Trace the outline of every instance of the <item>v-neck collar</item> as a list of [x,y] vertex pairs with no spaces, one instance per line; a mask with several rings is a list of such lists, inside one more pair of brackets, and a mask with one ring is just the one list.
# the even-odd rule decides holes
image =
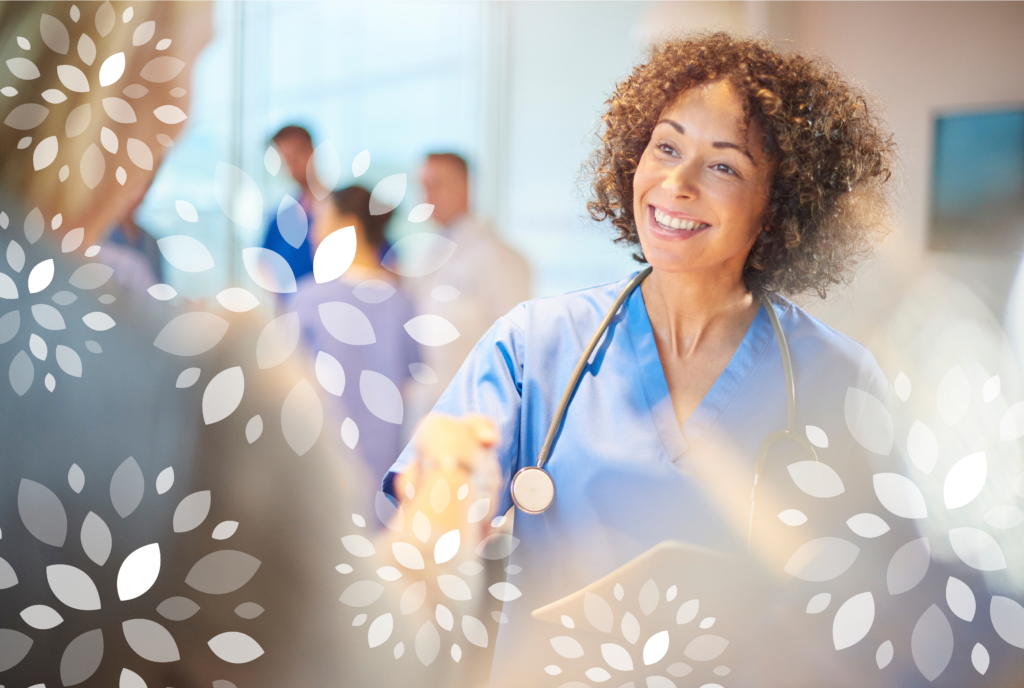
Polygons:
[[[677,460],[706,434],[739,390],[774,337],[770,319],[763,306],[759,309],[739,346],[726,367],[682,427],[678,424],[641,288],[636,288],[626,303],[627,327],[636,357],[652,417],[660,435],[667,455],[671,461]],[[774,296],[770,299],[780,318],[788,311],[790,304],[787,300]]]

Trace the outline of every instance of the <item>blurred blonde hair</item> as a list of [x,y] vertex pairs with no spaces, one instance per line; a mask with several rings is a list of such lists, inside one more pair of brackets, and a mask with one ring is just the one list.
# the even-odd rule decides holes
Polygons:
[[[37,103],[49,111],[42,123],[26,131],[0,123],[0,190],[27,209],[38,207],[48,216],[61,212],[65,219],[64,228],[83,226],[94,236],[134,198],[140,197],[151,180],[154,171],[142,169],[128,160],[127,138],[141,140],[153,153],[155,171],[164,152],[156,134],[176,137],[183,124],[165,125],[152,113],[161,105],[173,105],[188,112],[188,94],[174,98],[169,92],[177,87],[187,91],[193,61],[211,35],[210,4],[205,2],[0,2],[0,71],[0,86],[14,86],[18,94],[0,99],[0,122],[21,104]],[[139,77],[146,64],[161,55],[180,59],[186,64],[177,75],[164,83],[153,83]],[[95,188],[88,188],[81,173],[81,157],[95,144],[104,158],[105,171]],[[128,101],[137,116],[134,124],[115,123],[105,111],[102,100],[112,97]],[[54,135],[58,141],[57,159],[41,170],[33,170],[33,152],[38,143]],[[100,68],[108,57],[124,52],[125,64],[123,75],[110,86],[99,86]],[[70,65],[84,72],[90,89],[82,94],[66,88],[58,77],[59,65]],[[85,131],[70,138],[65,134],[68,115],[78,107],[88,104],[92,113]],[[15,77],[7,62],[14,58],[26,58],[39,70],[40,77],[28,80]],[[57,51],[63,47],[59,30],[46,32],[59,38],[47,46],[41,25],[44,21],[53,28],[58,21],[67,31],[69,39],[65,55]],[[152,21],[156,32],[143,45],[133,45],[133,38],[140,26]],[[111,153],[100,145],[102,127],[110,129],[118,139],[117,153]],[[95,44],[95,56],[90,66],[77,48],[84,34]],[[43,99],[42,94],[52,88],[64,93],[66,100],[54,105]],[[139,98],[127,97],[122,91],[131,84],[139,84],[149,90]],[[123,186],[114,178],[116,169],[123,166],[128,176]],[[28,135],[32,140],[29,146],[19,151],[17,143]],[[70,168],[67,180],[60,182],[59,173],[64,164]],[[156,47],[164,38],[172,41],[164,51]],[[131,8],[129,21],[124,21],[125,11]],[[28,40],[27,50],[19,37]]]

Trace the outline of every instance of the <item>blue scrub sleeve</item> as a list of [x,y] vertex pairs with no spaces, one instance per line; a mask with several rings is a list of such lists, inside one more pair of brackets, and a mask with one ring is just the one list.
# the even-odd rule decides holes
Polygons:
[[[503,486],[499,514],[505,513],[512,505],[509,489],[511,477],[518,468],[519,457],[526,303],[517,306],[494,324],[475,346],[431,412],[459,417],[471,413],[483,414],[492,419],[498,427],[499,440],[495,450],[503,476]],[[382,490],[394,498],[393,482],[395,475],[404,471],[415,459],[415,436],[383,479]]]

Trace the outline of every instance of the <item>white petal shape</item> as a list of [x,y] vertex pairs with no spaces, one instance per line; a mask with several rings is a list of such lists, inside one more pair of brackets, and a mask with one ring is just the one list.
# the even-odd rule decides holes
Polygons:
[[434,206],[430,204],[421,204],[414,207],[408,216],[408,222],[417,223],[425,221],[431,216],[434,209]]
[[64,254],[75,250],[80,247],[84,238],[84,228],[77,228],[68,232],[64,237],[62,241],[61,249]]
[[164,494],[173,486],[174,480],[174,472],[173,467],[167,467],[158,474],[156,481],[156,489],[158,494]]
[[257,363],[260,369],[267,369],[275,367],[289,358],[297,346],[300,338],[300,321],[297,312],[288,312],[274,319],[264,327],[257,341],[256,352]]
[[407,277],[419,277],[427,275],[439,269],[453,254],[457,247],[456,243],[434,232],[420,232],[400,239],[389,249],[382,262],[385,267],[395,273]]
[[426,543],[430,537],[431,529],[431,525],[428,517],[420,511],[418,511],[414,516],[412,525],[414,534],[421,542]]
[[410,586],[404,591],[400,600],[400,613],[403,615],[408,615],[420,609],[424,602],[426,597],[426,581],[418,581]]
[[652,613],[657,606],[660,597],[658,588],[655,582],[651,579],[646,582],[639,593],[639,604],[642,612],[648,616]]
[[119,678],[118,688],[149,688],[141,676],[126,668],[123,667]]
[[62,371],[73,377],[81,377],[82,373],[82,365],[81,360],[77,353],[69,347],[62,345],[57,345],[55,352],[55,358]]
[[584,598],[584,613],[587,619],[592,626],[599,631],[606,633],[612,632],[613,624],[613,614],[610,606],[603,598],[596,594],[587,591]]
[[919,488],[911,481],[902,475],[891,473],[881,473],[873,475],[873,484],[876,495],[883,506],[893,514],[903,518],[918,519],[927,517],[927,508],[925,499]]
[[194,311],[177,316],[162,329],[154,342],[155,347],[173,355],[182,356],[195,356],[210,350],[222,339],[230,324],[219,316],[203,311]]
[[225,308],[234,312],[246,312],[259,306],[259,301],[252,293],[245,289],[237,287],[233,287],[224,290],[217,294],[217,301]]
[[985,514],[984,518],[987,523],[995,528],[1004,529],[1014,528],[1024,522],[1024,512],[1017,508],[1009,505],[1001,505],[992,508]]
[[138,46],[146,44],[152,39],[155,32],[155,21],[148,21],[139,25],[135,30],[133,34],[132,41],[133,46]]
[[263,429],[263,421],[260,415],[257,414],[248,421],[245,432],[247,441],[250,444],[256,441],[262,435]]
[[938,456],[938,441],[931,429],[919,420],[914,422],[909,434],[907,443],[908,453],[914,465],[925,473],[930,474],[936,463]]
[[254,639],[240,632],[226,632],[218,635],[208,641],[208,645],[219,658],[229,663],[240,664],[251,662],[265,653]]
[[1024,610],[1019,603],[1009,598],[997,595],[992,597],[990,607],[990,615],[993,627],[996,632],[1005,642],[1018,648],[1024,649]]
[[892,419],[882,402],[872,395],[860,389],[849,387],[845,396],[844,413],[848,429],[857,441],[867,450],[884,455],[888,455],[892,447],[894,432]]
[[360,376],[360,395],[367,409],[376,417],[387,422],[400,425],[404,415],[404,408],[401,393],[397,386],[387,377],[374,371],[364,370]]
[[91,144],[83,155],[80,162],[80,173],[83,181],[89,189],[95,189],[101,181],[105,171],[105,160],[103,154],[95,144]]
[[988,403],[995,399],[999,394],[1001,390],[1001,383],[1000,376],[996,375],[987,380],[982,389],[982,397],[984,402]]
[[176,388],[189,388],[197,382],[201,373],[201,369],[197,367],[193,367],[184,370],[179,376],[176,382]]
[[267,249],[259,248],[249,248],[243,250],[243,262],[247,272],[254,282],[266,290],[278,293],[291,293],[296,291],[296,285],[293,272],[285,259],[275,252]]
[[954,551],[965,564],[981,571],[990,571],[1003,570],[1008,566],[1001,548],[993,537],[987,533],[978,529],[969,527],[953,528],[949,532],[950,541]]
[[802,580],[813,582],[822,582],[834,579],[845,572],[853,563],[860,551],[858,547],[841,538],[827,537],[813,540],[803,545],[791,556],[784,569],[787,573]]
[[133,138],[128,138],[126,145],[127,152],[130,160],[139,168],[145,170],[152,170],[154,165],[154,161],[152,153],[149,147],[143,142]]
[[13,280],[8,276],[6,274],[0,273],[0,298],[13,300],[18,298],[18,292],[17,287]]
[[778,514],[779,519],[785,524],[791,526],[800,526],[808,520],[806,515],[801,511],[794,509],[788,509]]
[[886,641],[881,644],[876,652],[876,664],[879,669],[883,669],[890,663],[893,658],[894,653],[894,649],[891,641]]
[[15,393],[21,396],[25,394],[31,386],[34,376],[34,367],[29,357],[24,351],[20,351],[12,360],[9,370],[9,381]]
[[436,628],[431,622],[427,620],[417,633],[415,644],[415,649],[417,657],[424,666],[429,666],[436,658],[439,652],[440,646],[440,638]]
[[962,581],[952,576],[947,580],[946,591],[946,601],[951,611],[958,617],[968,622],[972,621],[975,615],[977,606],[975,597],[969,586]]
[[368,150],[363,150],[353,159],[352,166],[352,173],[353,177],[358,177],[363,175],[368,170],[370,163],[370,155]]
[[[263,221],[263,201],[259,187],[250,176],[240,169],[227,163],[219,162],[215,170],[214,187],[215,197],[219,206],[226,216],[241,227],[255,231],[260,229]],[[247,264],[246,269],[253,275]],[[243,260],[246,254],[243,250]]]
[[188,532],[195,529],[203,523],[208,515],[211,504],[211,494],[209,490],[195,492],[187,496],[180,502],[175,511],[172,523],[173,530],[177,533]]
[[388,640],[392,633],[394,625],[392,615],[389,613],[377,617],[371,624],[368,631],[368,640],[370,648],[378,647]]
[[620,628],[624,638],[631,644],[635,645],[639,638],[640,630],[639,622],[632,613],[626,612],[622,620]]
[[986,648],[977,642],[972,650],[971,656],[972,664],[979,674],[985,675],[990,664],[990,657]]
[[383,580],[390,582],[400,579],[402,577],[402,573],[397,569],[391,566],[385,566],[377,569],[376,573]]
[[318,309],[321,320],[326,329],[334,338],[343,343],[353,345],[368,345],[377,342],[371,323],[362,311],[348,303],[342,302],[327,302],[319,305]]
[[0,344],[10,341],[17,333],[20,328],[21,320],[19,311],[13,310],[0,317]]
[[177,293],[175,289],[169,285],[161,283],[152,286],[147,289],[148,293],[154,298],[161,301],[165,301],[175,297]]
[[692,599],[681,605],[677,613],[676,620],[677,624],[684,624],[689,622],[695,618],[699,609],[699,599]]
[[459,577],[449,574],[438,575],[437,582],[440,589],[447,597],[457,601],[463,601],[471,599],[471,593],[469,588],[465,581]]
[[126,101],[120,98],[112,97],[102,99],[102,105],[104,110],[111,119],[118,123],[125,124],[135,123],[137,120],[135,112],[131,105]]
[[930,546],[927,538],[920,538],[903,545],[892,557],[888,566],[886,579],[888,590],[891,595],[896,595],[910,590],[917,586],[926,574],[930,563]]
[[396,293],[396,289],[390,284],[382,280],[375,279],[371,279],[362,282],[353,289],[353,294],[362,301],[366,303],[375,304],[385,301]]
[[1011,406],[1004,414],[1001,419],[999,431],[1000,439],[1004,441],[1012,441],[1024,437],[1024,400]]
[[729,643],[726,639],[715,635],[702,635],[692,640],[685,649],[683,654],[687,657],[695,661],[709,661],[714,659],[721,655],[725,650]]
[[[34,318],[38,324],[46,329],[54,331],[64,330],[66,326],[65,322],[59,311],[47,304],[37,304],[32,306],[31,311]],[[102,331],[114,326],[114,322],[105,314],[96,311],[83,317],[83,322],[92,329]]]
[[450,302],[459,296],[460,291],[451,285],[441,285],[431,290],[431,297],[442,302]]
[[30,244],[34,244],[42,236],[45,226],[44,220],[42,214],[38,208],[34,208],[27,216],[24,223],[24,229],[25,235]]
[[446,480],[443,477],[435,482],[431,490],[430,497],[431,506],[436,513],[440,514],[446,509],[451,499],[451,490]]
[[844,492],[845,488],[839,476],[834,469],[827,465],[818,461],[803,461],[788,465],[787,469],[796,486],[811,496],[821,498],[831,498]]
[[582,647],[578,641],[568,636],[560,636],[549,640],[553,648],[558,655],[567,659],[575,659],[583,656],[584,652]]
[[436,384],[438,380],[436,373],[428,365],[421,363],[411,363],[409,367],[410,372],[415,380],[422,384]]
[[[140,76],[144,79],[153,83],[164,83],[171,80],[179,74],[185,66],[184,62],[176,58],[168,56],[162,56],[153,59],[146,64],[140,72]],[[177,122],[166,122],[172,124]]]
[[476,523],[486,518],[490,511],[490,498],[484,498],[475,502],[468,511],[467,519],[469,523]]
[[145,488],[145,482],[140,467],[133,457],[128,457],[117,469],[111,479],[110,486],[111,503],[121,518],[125,518],[135,511],[142,499]]
[[875,538],[889,531],[890,529],[887,523],[875,514],[867,513],[862,513],[854,516],[847,520],[848,527],[856,534],[862,537],[869,538]]
[[47,259],[34,266],[29,275],[28,280],[28,284],[29,292],[33,294],[41,291],[47,287],[51,283],[54,273],[54,263],[52,259]]
[[[313,155],[307,163],[307,180],[310,184],[310,189],[317,200],[323,200],[331,191],[336,188],[341,175],[341,164],[336,149],[329,140],[324,140],[314,151]],[[370,206],[372,214],[372,199]]]
[[99,566],[103,566],[108,559],[112,546],[112,540],[110,530],[102,519],[93,512],[89,512],[83,522],[80,537],[83,549],[89,558]]
[[47,358],[48,350],[46,343],[41,337],[33,333],[30,337],[29,347],[32,354],[40,360],[44,360]]
[[351,265],[356,253],[356,237],[354,227],[346,227],[334,231],[325,238],[317,249],[314,259],[313,270],[316,283],[323,283],[335,280],[345,273]]
[[315,366],[315,371],[317,379],[323,388],[330,393],[336,396],[341,396],[344,390],[346,380],[344,371],[340,363],[332,356],[320,350],[317,355]]
[[463,633],[469,642],[479,647],[484,648],[488,647],[489,639],[487,629],[481,621],[471,616],[463,615],[461,623]]
[[823,448],[828,448],[828,439],[826,433],[819,427],[808,425],[805,429],[808,440],[815,446]]
[[933,604],[928,608],[915,625],[911,639],[911,648],[914,661],[922,675],[929,681],[933,681],[944,671],[952,656],[954,641],[952,630],[948,621],[939,608]]
[[502,533],[495,533],[485,538],[478,546],[476,550],[476,554],[487,560],[494,560],[503,559],[509,556],[516,548],[520,541],[513,536]]
[[286,194],[278,207],[277,214],[278,231],[288,244],[295,248],[300,248],[305,240],[309,229],[309,222],[305,210],[294,198]]
[[236,366],[218,373],[209,383],[204,392],[202,403],[202,407],[204,422],[208,425],[222,420],[230,415],[238,406],[242,399],[244,391],[244,377],[241,367]]
[[88,79],[82,71],[76,67],[69,65],[60,65],[57,67],[58,77],[61,82],[68,90],[79,93],[84,93],[89,91]]
[[439,537],[435,545],[434,554],[435,563],[442,564],[447,562],[454,558],[458,552],[461,543],[459,530],[455,529],[446,533]]
[[63,547],[67,532],[67,515],[61,502],[54,492],[42,484],[26,479],[22,479],[19,486],[17,501],[19,515],[23,523],[30,533],[42,542],[55,547]]
[[188,116],[179,108],[172,105],[164,105],[154,109],[154,114],[158,120],[166,124],[175,125],[185,120]]
[[63,622],[63,619],[57,611],[45,605],[33,605],[23,610],[20,614],[25,623],[34,628],[40,630],[47,630],[56,626]]
[[24,80],[33,80],[40,77],[40,72],[34,63],[24,58],[17,57],[7,60],[6,63],[10,71],[16,78]]
[[77,493],[81,493],[81,491],[84,487],[85,480],[83,471],[77,464],[73,464],[69,471],[68,478],[69,486]]
[[281,418],[282,430],[288,444],[297,455],[301,456],[311,449],[319,437],[323,427],[324,411],[318,395],[310,383],[303,378],[293,388],[286,398],[282,407]]
[[460,334],[450,322],[440,316],[429,314],[425,314],[413,318],[404,324],[404,328],[413,339],[426,346],[442,346],[451,342],[458,338]]
[[828,593],[820,593],[813,596],[809,601],[805,610],[809,614],[816,614],[825,610],[831,602],[831,595]]
[[458,568],[459,572],[467,576],[473,576],[477,575],[483,570],[483,566],[477,562],[473,561],[465,561]]
[[662,659],[666,655],[669,648],[669,636],[668,631],[662,631],[651,636],[645,644],[643,651],[643,658],[644,664],[648,666],[656,663]]
[[504,602],[515,600],[520,597],[522,593],[517,587],[510,583],[506,582],[500,582],[492,585],[488,588],[489,592],[497,599]]
[[875,612],[874,600],[870,592],[866,592],[854,596],[849,599],[839,608],[833,623],[833,641],[836,649],[841,650],[852,646],[857,643],[867,635],[873,623]]
[[347,588],[340,597],[340,601],[344,604],[354,607],[359,608],[368,606],[374,603],[384,593],[384,587],[374,581],[365,580],[354,583]]
[[612,676],[605,670],[599,667],[595,667],[586,671],[585,675],[591,680],[598,683],[608,681]]
[[406,568],[414,570],[422,570],[425,566],[422,555],[417,548],[408,543],[402,542],[395,542],[392,546],[392,550],[395,557],[399,564]]
[[216,526],[211,536],[213,539],[220,540],[228,539],[237,531],[238,523],[237,521],[224,521]]
[[184,235],[174,235],[159,239],[157,243],[163,258],[174,267],[187,272],[201,272],[213,268],[214,264],[212,256],[206,247],[199,241],[192,237]]
[[115,25],[116,17],[112,6],[108,0],[106,0],[99,8],[96,13],[94,20],[97,30],[102,38],[108,35]]
[[984,487],[987,476],[987,460],[984,452],[978,452],[967,456],[959,460],[950,470],[944,482],[944,501],[947,509],[958,508],[967,504],[976,498]]
[[692,668],[684,663],[678,662],[671,665],[667,668],[668,673],[676,677],[682,677],[687,675],[692,672]]
[[125,69],[125,54],[121,52],[108,57],[101,66],[99,73],[99,80],[100,86],[104,87],[109,86],[117,82],[123,74]]
[[78,54],[84,63],[90,66],[94,63],[96,55],[96,49],[94,41],[86,34],[84,32],[80,37],[77,47]]
[[[156,46],[157,50],[165,50],[171,46],[172,40],[164,38],[157,42]],[[173,95],[173,89],[172,92]]]
[[38,171],[46,168],[53,162],[57,155],[58,151],[58,141],[56,136],[50,136],[39,142],[33,153],[33,169]]
[[947,424],[952,425],[959,421],[966,413],[970,403],[971,391],[969,379],[961,367],[957,365],[948,371],[939,384],[936,396],[936,404],[940,415]]
[[375,554],[375,550],[372,544],[366,537],[359,535],[348,535],[341,538],[342,543],[346,550],[354,556],[359,557],[368,557]]
[[281,162],[280,154],[274,146],[269,146],[266,151],[264,157],[264,165],[268,172],[272,176],[276,176],[280,170],[281,166]]
[[382,215],[395,209],[403,200],[407,185],[405,173],[390,176],[385,178],[374,187],[369,204],[370,215]]
[[137,549],[126,557],[118,572],[117,581],[118,598],[122,601],[136,599],[149,590],[155,582],[159,574],[161,563],[160,551],[158,543],[153,543]]
[[901,371],[896,377],[894,381],[894,389],[898,398],[902,401],[906,401],[910,396],[912,388],[909,378]]
[[72,566],[59,564],[48,566],[46,570],[47,580],[50,588],[59,601],[71,608],[84,611],[100,609],[100,598],[94,583],[86,573]]
[[602,656],[607,664],[612,668],[618,671],[632,671],[634,667],[631,657],[626,649],[616,644],[610,643],[606,643],[601,645]]

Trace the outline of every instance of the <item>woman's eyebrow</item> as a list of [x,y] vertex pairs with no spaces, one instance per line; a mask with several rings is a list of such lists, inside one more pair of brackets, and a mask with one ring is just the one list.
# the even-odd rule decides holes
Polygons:
[[[719,149],[735,149],[747,157],[756,165],[756,162],[748,150],[738,144],[726,141],[712,142],[713,147]],[[680,134],[685,134],[685,130],[683,126],[677,122],[669,119],[662,119],[657,122],[656,126],[663,124],[668,124]]]

